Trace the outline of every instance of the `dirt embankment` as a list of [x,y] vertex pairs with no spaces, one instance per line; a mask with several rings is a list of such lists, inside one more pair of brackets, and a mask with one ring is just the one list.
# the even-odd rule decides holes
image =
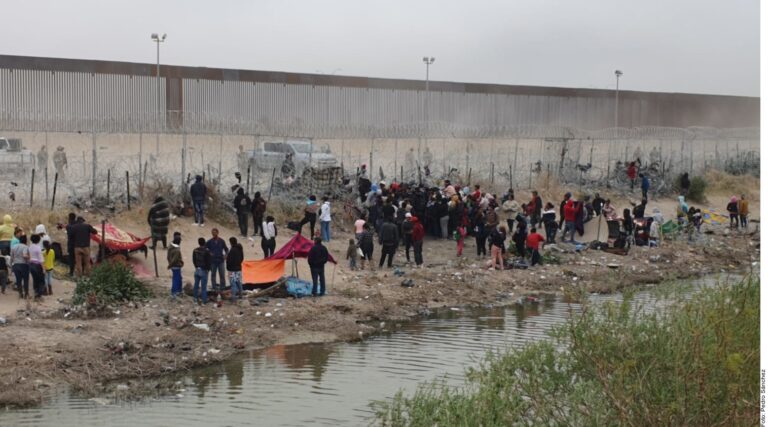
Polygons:
[[[159,252],[161,279],[145,279],[159,296],[145,303],[131,303],[115,307],[108,317],[84,320],[64,311],[73,287],[71,282],[56,282],[57,295],[40,304],[22,305],[15,295],[0,295],[0,315],[6,316],[8,323],[0,328],[0,406],[14,407],[39,404],[51,387],[67,384],[86,394],[110,393],[125,388],[124,384],[137,393],[146,393],[148,385],[164,390],[165,385],[154,380],[163,374],[183,372],[191,368],[223,360],[238,352],[283,343],[357,340],[376,332],[384,322],[415,318],[434,308],[448,306],[514,303],[516,298],[530,292],[610,292],[628,286],[745,268],[758,259],[759,245],[749,234],[727,233],[718,228],[713,235],[703,235],[698,243],[689,244],[683,240],[666,242],[660,249],[633,248],[628,256],[618,256],[596,251],[556,253],[560,263],[536,267],[528,270],[488,271],[485,259],[476,259],[474,241],[468,240],[464,257],[456,258],[454,241],[429,239],[425,244],[426,269],[415,269],[405,266],[402,250],[395,257],[405,276],[396,277],[391,269],[372,271],[350,271],[343,262],[335,270],[328,266],[329,295],[323,298],[287,299],[270,298],[267,302],[245,300],[235,305],[197,307],[188,296],[172,302],[167,296],[170,281],[164,268],[165,252]],[[208,232],[180,222],[176,227],[185,232],[185,281],[191,279],[191,249],[196,237]],[[337,233],[330,245],[331,251],[342,261],[349,234]],[[246,258],[258,258],[255,247],[246,244]],[[308,278],[305,260],[300,260],[300,276]],[[405,278],[413,280],[415,287],[409,288],[400,285]],[[224,237],[235,234],[230,228],[220,227]],[[282,234],[278,246],[290,237]],[[618,264],[618,268],[609,268],[607,264]]]

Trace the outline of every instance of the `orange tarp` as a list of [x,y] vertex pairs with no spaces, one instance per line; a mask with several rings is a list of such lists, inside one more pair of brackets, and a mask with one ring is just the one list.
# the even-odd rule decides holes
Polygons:
[[262,284],[275,282],[284,275],[284,259],[265,260],[250,260],[243,261],[242,266],[243,284]]

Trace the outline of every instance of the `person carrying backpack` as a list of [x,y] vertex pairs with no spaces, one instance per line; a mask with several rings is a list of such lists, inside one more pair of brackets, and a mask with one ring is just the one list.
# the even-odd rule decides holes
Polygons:
[[237,189],[237,194],[234,200],[234,207],[236,212],[240,234],[243,237],[247,238],[248,219],[251,208],[251,200],[245,193],[245,191],[242,187]]

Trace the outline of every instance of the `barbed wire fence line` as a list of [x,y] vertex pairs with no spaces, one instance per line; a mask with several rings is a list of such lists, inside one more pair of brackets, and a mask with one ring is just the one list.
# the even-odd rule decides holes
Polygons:
[[[586,130],[567,127],[534,125],[477,127],[445,122],[393,123],[387,126],[309,126],[298,121],[278,123],[232,117],[227,119],[189,112],[172,112],[161,117],[164,127],[160,133],[154,129],[155,114],[138,117],[86,117],[59,119],[38,112],[0,112],[0,137],[21,139],[24,147],[36,155],[45,146],[48,156],[46,165],[36,164],[34,182],[31,167],[1,184],[16,195],[16,204],[51,206],[56,168],[52,159],[57,147],[63,147],[68,162],[56,185],[56,206],[78,203],[125,204],[130,191],[132,198],[155,197],[144,189],[165,188],[169,191],[181,189],[196,175],[203,175],[224,194],[236,183],[235,172],[240,171],[243,177],[241,184],[266,195],[273,186],[272,198],[293,202],[299,201],[316,188],[309,182],[289,188],[270,185],[274,166],[251,162],[252,172],[249,177],[237,158],[239,151],[253,152],[265,142],[304,138],[311,142],[313,152],[330,152],[335,156],[343,174],[350,175],[365,163],[372,181],[436,182],[446,177],[457,182],[481,182],[498,190],[508,187],[526,189],[535,185],[543,175],[563,183],[589,188],[626,186],[625,163],[639,158],[656,186],[670,186],[674,177],[683,172],[698,174],[711,167],[735,174],[759,173],[759,128],[716,129],[703,127],[687,128],[646,127]],[[350,188],[339,185],[339,194],[349,193]]]

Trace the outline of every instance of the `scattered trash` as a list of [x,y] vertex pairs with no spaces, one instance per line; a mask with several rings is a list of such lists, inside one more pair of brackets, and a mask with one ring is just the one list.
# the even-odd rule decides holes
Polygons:
[[407,279],[400,283],[402,287],[407,287],[409,288],[414,287],[414,283],[412,279]]
[[207,332],[210,331],[210,328],[208,324],[201,323],[203,324],[192,324],[193,327],[200,329]]
[[124,391],[129,390],[129,386],[125,384],[119,384],[116,386],[116,390],[119,391]]
[[0,325],[6,325],[7,323],[7,319],[3,317],[0,317]]
[[213,354],[217,354],[221,352],[221,350],[213,348],[209,349],[208,353]]

